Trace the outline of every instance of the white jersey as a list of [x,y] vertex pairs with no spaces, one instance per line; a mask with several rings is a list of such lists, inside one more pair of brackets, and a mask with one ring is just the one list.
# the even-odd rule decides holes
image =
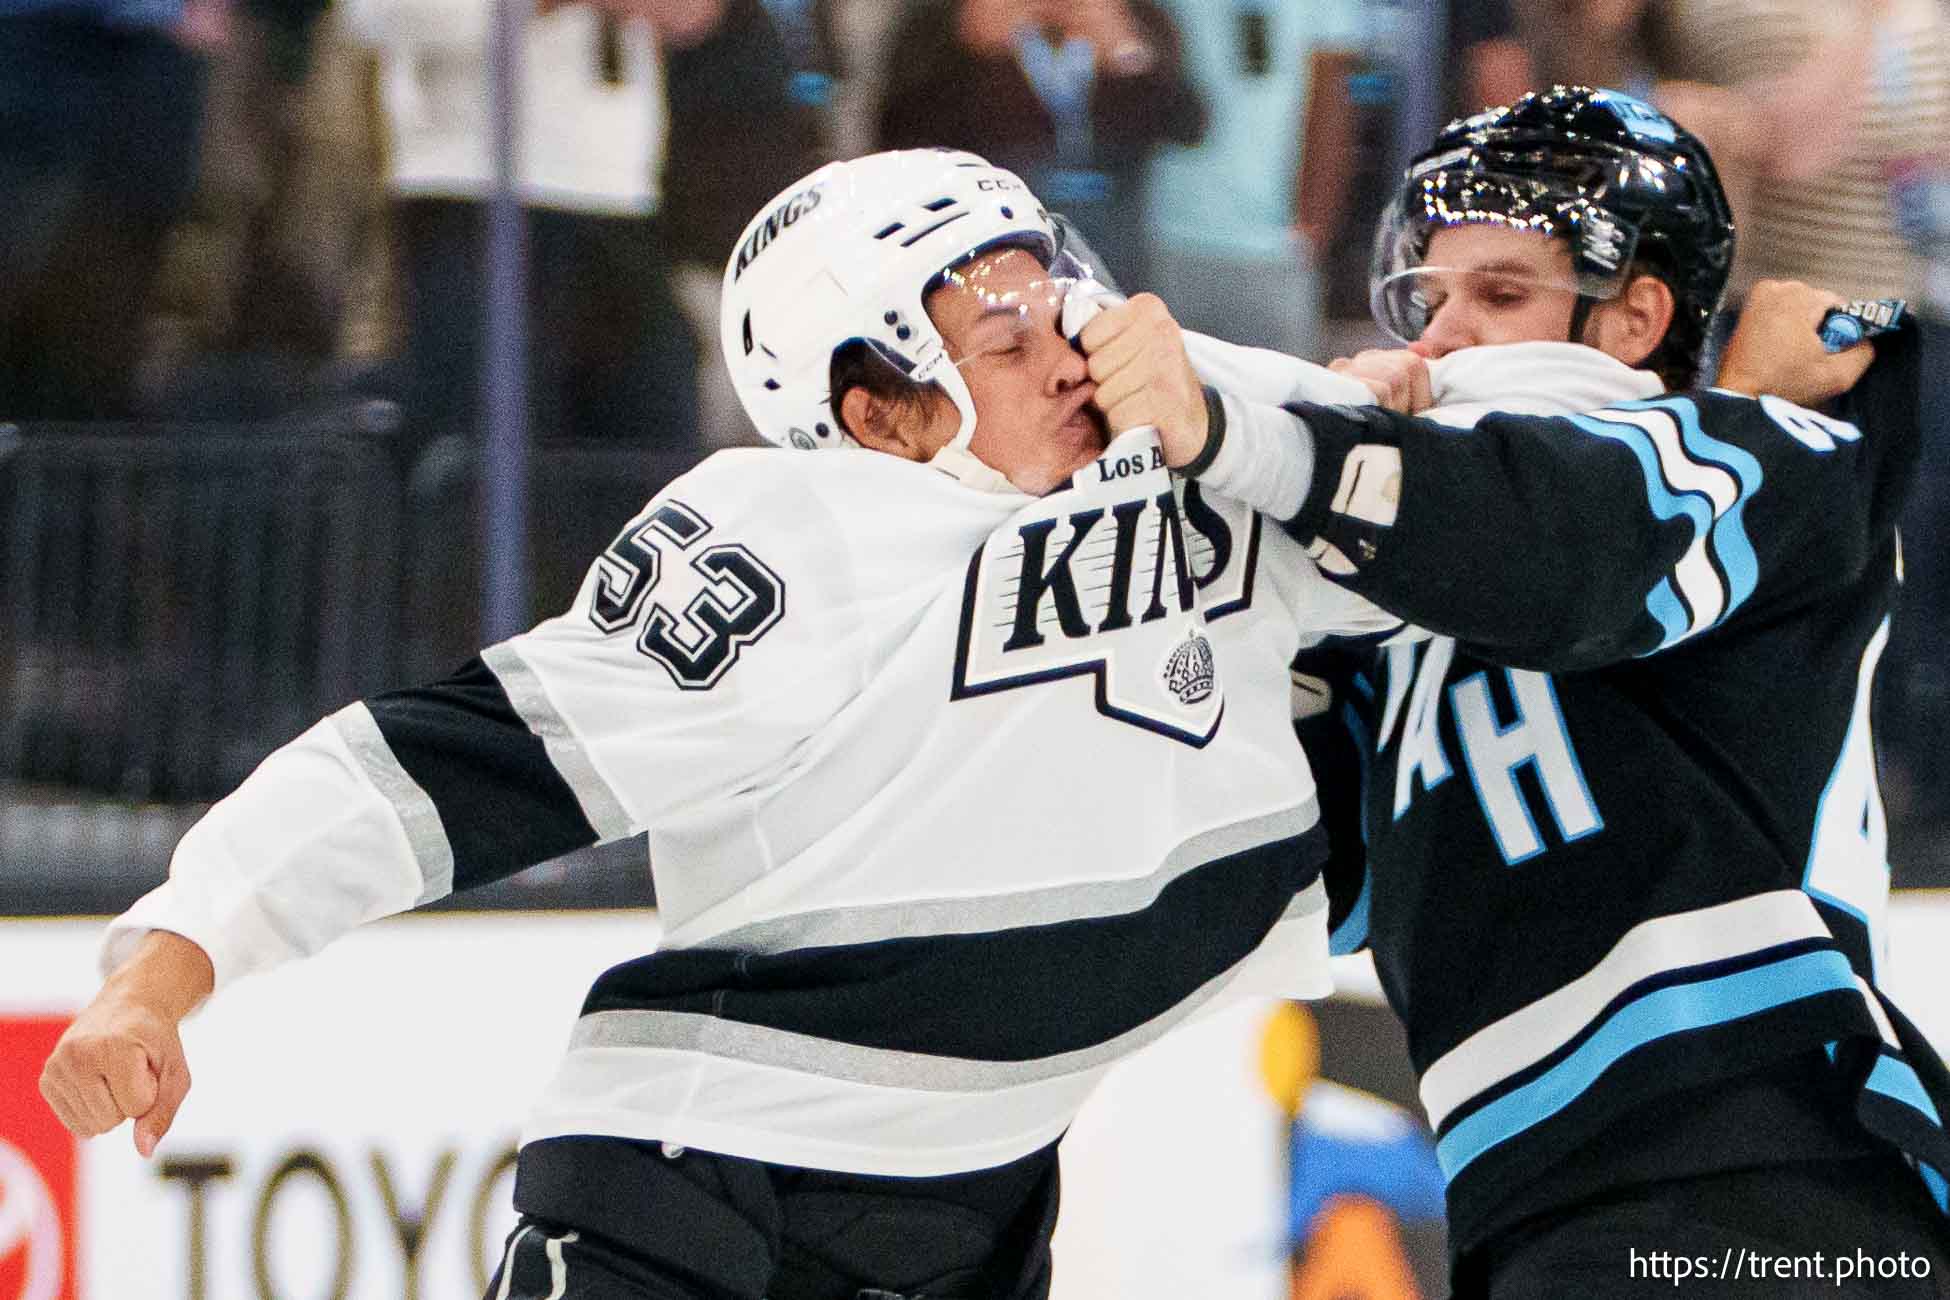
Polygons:
[[181,932],[210,951],[219,983],[316,950],[345,930],[589,842],[648,832],[664,946],[600,977],[524,1139],[588,1133],[663,1141],[779,1163],[876,1174],[935,1175],[999,1165],[1055,1140],[1104,1069],[1227,990],[1321,996],[1328,987],[1314,787],[1288,722],[1289,664],[1303,633],[1385,631],[1395,621],[1322,579],[1279,528],[1170,476],[1150,432],[1125,434],[1063,490],[1043,498],[974,489],[936,470],[865,450],[720,452],[661,492],[595,564],[570,611],[486,652],[453,680],[347,707],[279,751],[184,838],[165,883],[112,926],[109,962],[149,927]]

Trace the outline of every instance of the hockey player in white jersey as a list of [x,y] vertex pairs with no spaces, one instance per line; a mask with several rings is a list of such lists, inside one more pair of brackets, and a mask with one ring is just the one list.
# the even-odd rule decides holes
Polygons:
[[138,1149],[151,1153],[189,1089],[176,1023],[214,989],[317,950],[350,928],[582,846],[648,831],[664,946],[602,975],[590,992],[563,1063],[526,1123],[514,1198],[522,1216],[490,1294],[500,1300],[698,1297],[786,1300],[1043,1296],[1056,1198],[1054,1144],[1104,1069],[1228,990],[1326,991],[1324,910],[1313,783],[1286,720],[1287,667],[1304,627],[1363,632],[1393,621],[1327,583],[1250,510],[1171,479],[1152,431],[1108,435],[1083,358],[1060,329],[1072,288],[1057,229],[1018,179],[970,155],[928,150],[830,165],[788,190],[753,220],[726,267],[722,342],[748,413],[780,450],[721,451],[662,491],[596,561],[568,612],[485,652],[450,679],[352,704],[285,746],[183,838],[166,882],[112,924],[103,953],[108,982],[49,1060],[43,1091],[70,1128],[92,1136],[134,1117]]

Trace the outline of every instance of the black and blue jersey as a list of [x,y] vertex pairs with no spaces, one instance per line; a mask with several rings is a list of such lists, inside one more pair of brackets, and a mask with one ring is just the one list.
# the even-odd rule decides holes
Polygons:
[[[1344,584],[1424,630],[1375,649],[1322,647],[1295,666],[1332,687],[1326,707],[1301,723],[1336,846],[1329,877],[1336,948],[1372,948],[1387,996],[1404,1022],[1447,1183],[1453,1245],[1462,1250],[1537,1206],[1537,1187],[1575,1200],[1618,1178],[1654,1178],[1788,1156],[1791,1124],[1717,1145],[1686,1140],[1653,1158],[1614,1151],[1621,1118],[1668,1099],[1813,1072],[1813,1091],[1860,1120],[1836,1131],[1899,1145],[1944,1206],[1950,1080],[1939,1057],[1878,989],[1890,877],[1869,717],[1874,678],[1900,584],[1896,522],[1917,458],[1915,350],[1895,343],[1832,416],[1712,390],[1627,402],[1583,417],[1487,416],[1468,430],[1371,409],[1296,406],[1315,439],[1315,483],[1290,528]],[[1381,488],[1357,477],[1400,474]]]

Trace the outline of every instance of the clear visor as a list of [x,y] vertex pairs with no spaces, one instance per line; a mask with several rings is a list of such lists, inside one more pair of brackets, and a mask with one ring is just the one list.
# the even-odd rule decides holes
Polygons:
[[958,331],[957,347],[950,348],[950,359],[957,368],[1004,364],[1013,359],[1026,359],[1042,345],[1052,341],[1070,343],[1063,330],[1065,305],[1073,294],[1100,295],[1106,291],[1095,279],[1057,274],[1025,284],[1012,278],[1006,284],[994,265],[974,272],[950,271],[943,282],[969,296],[976,305],[973,311],[957,305],[956,315],[967,313],[970,322]]
[[[1397,341],[1411,342],[1420,337],[1439,309],[1452,300],[1507,312],[1542,294],[1582,296],[1603,302],[1620,291],[1633,240],[1607,223],[1604,216],[1582,203],[1507,183],[1446,188],[1434,183],[1395,198],[1377,228],[1370,273],[1370,305],[1375,321]],[[1495,232],[1442,239],[1444,231]]]
[[1397,271],[1371,284],[1371,308],[1378,324],[1398,342],[1409,343],[1420,338],[1439,310],[1452,303],[1463,309],[1488,314],[1508,314],[1524,311],[1546,297],[1573,300],[1583,291],[1576,277],[1527,274],[1513,269],[1490,269],[1438,266],[1422,266]]

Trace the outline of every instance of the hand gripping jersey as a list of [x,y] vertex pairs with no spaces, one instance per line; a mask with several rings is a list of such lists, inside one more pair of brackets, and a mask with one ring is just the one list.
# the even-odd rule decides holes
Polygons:
[[[1453,1245],[1462,1250],[1504,1224],[1541,1179],[1561,1201],[1603,1191],[1599,1170],[1633,1163],[1604,1130],[1627,1111],[1802,1058],[1868,1130],[1909,1152],[1941,1204],[1950,1151],[1939,1119],[1950,1093],[1939,1058],[1877,989],[1889,875],[1869,727],[1871,686],[1899,576],[1894,522],[1917,457],[1914,352],[1883,356],[1838,418],[1715,391],[1652,397],[1626,383],[1593,415],[1486,414],[1468,401],[1469,430],[1372,411],[1301,407],[1319,456],[1312,494],[1291,526],[1348,585],[1434,633],[1361,654],[1331,707],[1301,724],[1331,809],[1341,746],[1366,768],[1365,799],[1336,831],[1331,883],[1336,951],[1371,946],[1389,999],[1403,1020],[1448,1187]],[[1666,1108],[1630,1140],[1661,1152],[1633,1177],[1683,1176],[1740,1145],[1769,1161],[1783,1134],[1716,1134],[1717,1150],[1674,1151],[1658,1135],[1681,1130],[1692,1102]],[[1444,359],[1486,395],[1499,391],[1493,348]]]
[[569,612],[498,646],[447,681],[349,706],[281,750],[183,839],[168,881],[114,924],[110,960],[144,927],[180,931],[210,951],[220,982],[315,950],[346,929],[591,842],[647,831],[666,939],[659,951],[606,972],[591,990],[564,1063],[526,1126],[525,1139],[584,1133],[658,1140],[781,1163],[874,1174],[939,1175],[1008,1162],[1056,1139],[1102,1070],[1229,988],[1325,993],[1325,907],[1313,786],[1286,717],[1289,661],[1304,626],[1357,632],[1393,622],[1310,571],[1295,544],[1242,507],[1172,480],[1150,433],[1134,433],[1048,498],[977,491],[931,468],[865,450],[720,452],[661,492],[596,563]]

